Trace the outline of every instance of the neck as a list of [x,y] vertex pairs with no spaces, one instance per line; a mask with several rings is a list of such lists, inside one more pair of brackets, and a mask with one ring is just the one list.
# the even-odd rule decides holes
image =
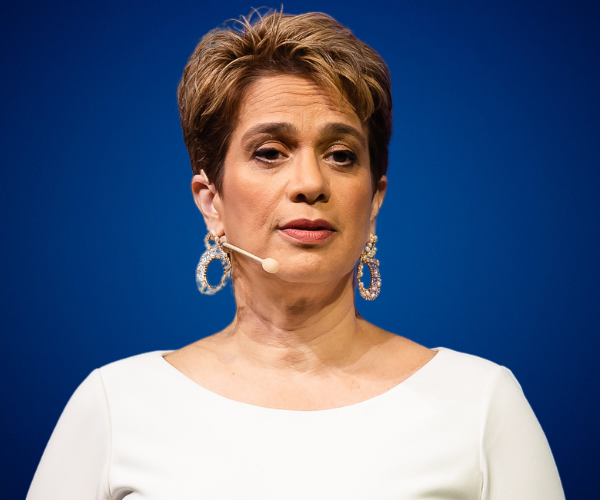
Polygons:
[[241,273],[235,276],[236,318],[227,330],[228,338],[237,354],[249,363],[280,370],[290,370],[301,373],[317,373],[337,368],[342,369],[355,363],[364,352],[361,332],[367,323],[358,317],[355,308],[351,272],[336,283],[303,284],[287,283],[271,279],[260,279],[259,275],[250,280]]

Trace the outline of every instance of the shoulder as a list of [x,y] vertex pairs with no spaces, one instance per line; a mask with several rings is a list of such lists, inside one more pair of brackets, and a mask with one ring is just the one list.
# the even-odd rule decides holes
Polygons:
[[494,374],[500,370],[502,366],[490,360],[475,355],[457,351],[443,347],[439,347],[432,350],[437,351],[439,357],[441,368],[449,370],[455,376],[460,378],[476,376],[477,375],[489,376]]
[[104,375],[115,373],[122,374],[152,369],[162,360],[160,358],[173,351],[165,350],[159,350],[155,351],[138,354],[109,363],[99,368],[100,372]]
[[97,369],[102,377],[121,376],[135,375],[141,373],[145,373],[153,371],[162,364],[162,357],[173,351],[153,351],[135,355],[111,362]]
[[170,351],[153,351],[129,357],[107,364],[96,370],[101,380],[108,397],[120,394],[128,394],[144,392],[153,388],[157,388],[161,385],[164,385],[165,376],[169,378],[171,367],[162,357]]
[[410,381],[410,385],[415,389],[435,397],[467,402],[481,401],[488,398],[500,389],[516,390],[520,391],[520,386],[509,369],[492,361],[477,356],[441,347],[434,349],[437,353]]

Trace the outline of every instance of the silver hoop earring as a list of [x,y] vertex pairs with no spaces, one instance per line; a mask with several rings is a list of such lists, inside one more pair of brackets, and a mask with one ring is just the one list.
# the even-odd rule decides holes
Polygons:
[[[210,231],[206,236],[204,240],[206,250],[202,255],[196,269],[196,281],[198,289],[202,294],[213,295],[225,286],[227,278],[231,278],[231,262],[228,255],[223,249],[218,236],[215,231]],[[220,260],[223,266],[223,274],[219,284],[215,287],[211,287],[206,277],[208,266],[214,260]],[[212,246],[210,241],[211,239],[216,243]]]
[[[370,234],[369,241],[367,242],[358,262],[357,271],[356,275],[361,296],[366,300],[374,300],[379,295],[381,288],[381,279],[379,269],[379,261],[375,258],[375,254],[378,249],[374,246],[377,240],[377,236]],[[368,288],[365,288],[362,282],[360,281],[363,275],[363,266],[365,263],[368,267],[370,272],[370,283]]]

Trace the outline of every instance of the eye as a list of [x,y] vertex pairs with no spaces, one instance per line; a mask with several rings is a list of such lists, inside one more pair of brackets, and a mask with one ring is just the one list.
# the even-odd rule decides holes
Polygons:
[[261,161],[269,163],[275,162],[284,158],[283,153],[277,149],[272,147],[259,148],[254,154],[254,157]]
[[336,164],[342,166],[353,166],[357,159],[356,155],[352,151],[344,149],[334,151],[329,154],[329,158]]

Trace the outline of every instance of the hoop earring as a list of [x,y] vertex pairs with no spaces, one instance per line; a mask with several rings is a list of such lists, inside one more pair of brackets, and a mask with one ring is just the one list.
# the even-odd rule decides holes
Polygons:
[[[378,249],[374,246],[378,238],[374,234],[370,234],[369,239],[359,259],[356,275],[361,296],[366,300],[374,300],[379,295],[381,287],[381,279],[379,269],[379,261],[375,258],[375,254]],[[363,275],[363,265],[366,264],[369,269],[371,277],[369,287],[365,288],[363,284],[360,280]]]
[[[202,294],[213,295],[225,286],[227,278],[231,278],[231,262],[228,255],[225,252],[219,240],[219,236],[214,231],[210,231],[206,236],[204,240],[206,250],[202,255],[196,269],[196,281],[198,289]],[[219,285],[212,287],[208,282],[206,275],[209,264],[214,260],[220,260],[223,266],[223,273]],[[212,246],[210,241],[211,239],[216,243]]]

